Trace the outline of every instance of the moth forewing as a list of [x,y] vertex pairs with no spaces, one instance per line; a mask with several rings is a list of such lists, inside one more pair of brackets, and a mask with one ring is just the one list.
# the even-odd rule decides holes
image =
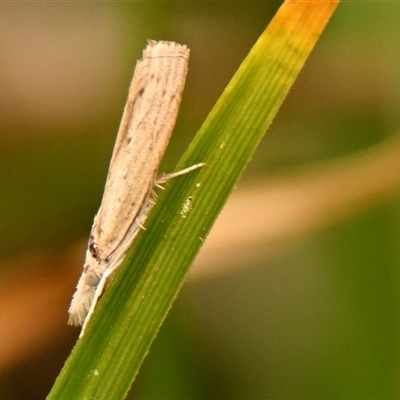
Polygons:
[[96,218],[96,226],[93,234],[99,250],[101,259],[108,258],[119,245],[134,219],[145,205],[152,189],[158,167],[166,149],[176,120],[186,76],[189,53],[187,48],[174,43],[162,42],[151,42],[144,51],[142,60],[137,65],[130,89],[111,162],[102,202]]
[[149,210],[154,203],[151,197],[157,171],[169,141],[175,123],[186,78],[189,53],[187,47],[171,42],[158,42],[150,41],[143,53],[142,60],[138,61],[129,91],[128,97],[117,136],[101,204],[93,225],[83,271],[69,309],[69,323],[73,325],[82,325],[90,316],[100,295],[106,279],[120,264],[124,255],[137,233],[143,225]]

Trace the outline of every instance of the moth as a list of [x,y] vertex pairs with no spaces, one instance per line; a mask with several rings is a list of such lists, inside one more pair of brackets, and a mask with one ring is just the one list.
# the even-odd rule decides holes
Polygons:
[[176,120],[184,86],[188,67],[189,50],[186,46],[171,42],[161,42],[150,41],[143,52],[142,59],[137,62],[111,160],[101,205],[95,217],[90,236],[82,275],[79,280],[69,308],[69,324],[77,326],[83,324],[81,337],[107,281],[121,263],[134,238],[142,227],[150,210],[155,203],[154,186],[160,186],[168,180],[198,168],[204,164],[197,164],[176,173],[156,177],[158,168],[167,146]]

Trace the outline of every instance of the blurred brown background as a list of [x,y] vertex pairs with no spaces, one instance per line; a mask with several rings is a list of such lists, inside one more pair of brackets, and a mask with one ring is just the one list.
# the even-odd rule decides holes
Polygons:
[[[174,307],[157,338],[131,391],[130,398],[157,399],[227,399],[234,398],[303,399],[319,398],[395,399],[400,397],[399,377],[400,153],[399,93],[400,89],[400,3],[342,3],[337,10],[201,252]],[[184,2],[88,3],[0,3],[0,212],[0,399],[44,399],[77,338],[79,331],[66,325],[68,305],[82,267],[84,251],[91,224],[100,202],[112,148],[134,67],[148,39],[177,41],[191,48],[189,73],[178,122],[161,170],[171,171],[238,66],[279,7],[280,2]]]

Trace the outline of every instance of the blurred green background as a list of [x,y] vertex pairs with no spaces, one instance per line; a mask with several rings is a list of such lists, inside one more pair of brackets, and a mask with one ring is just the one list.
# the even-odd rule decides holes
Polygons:
[[[191,49],[188,77],[178,122],[161,170],[171,171],[237,68],[278,8],[281,2],[161,2],[129,3],[0,3],[0,180],[0,248],[1,264],[0,279],[6,281],[15,257],[37,251],[62,252],[86,238],[100,202],[112,148],[133,70],[147,39],[172,40],[185,44]],[[255,258],[218,274],[191,279],[183,289],[156,340],[130,393],[131,399],[400,399],[399,330],[400,203],[399,188],[394,185],[349,211],[325,217],[329,222],[276,243],[268,240],[258,245]],[[255,182],[275,180],[360,154],[399,136],[400,50],[400,2],[343,2],[338,8],[239,184],[238,191]],[[33,355],[2,368],[0,380],[0,399],[42,399],[47,394],[78,334],[65,324],[65,331]],[[400,175],[400,171],[392,170],[388,174]],[[261,221],[264,210],[257,209]],[[37,329],[29,324],[24,329]]]

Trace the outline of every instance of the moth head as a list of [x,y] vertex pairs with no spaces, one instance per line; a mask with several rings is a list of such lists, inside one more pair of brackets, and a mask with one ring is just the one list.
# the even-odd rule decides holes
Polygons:
[[85,272],[85,281],[86,285],[96,288],[100,282],[101,276],[100,276],[94,271],[89,268],[91,267],[88,267]]

